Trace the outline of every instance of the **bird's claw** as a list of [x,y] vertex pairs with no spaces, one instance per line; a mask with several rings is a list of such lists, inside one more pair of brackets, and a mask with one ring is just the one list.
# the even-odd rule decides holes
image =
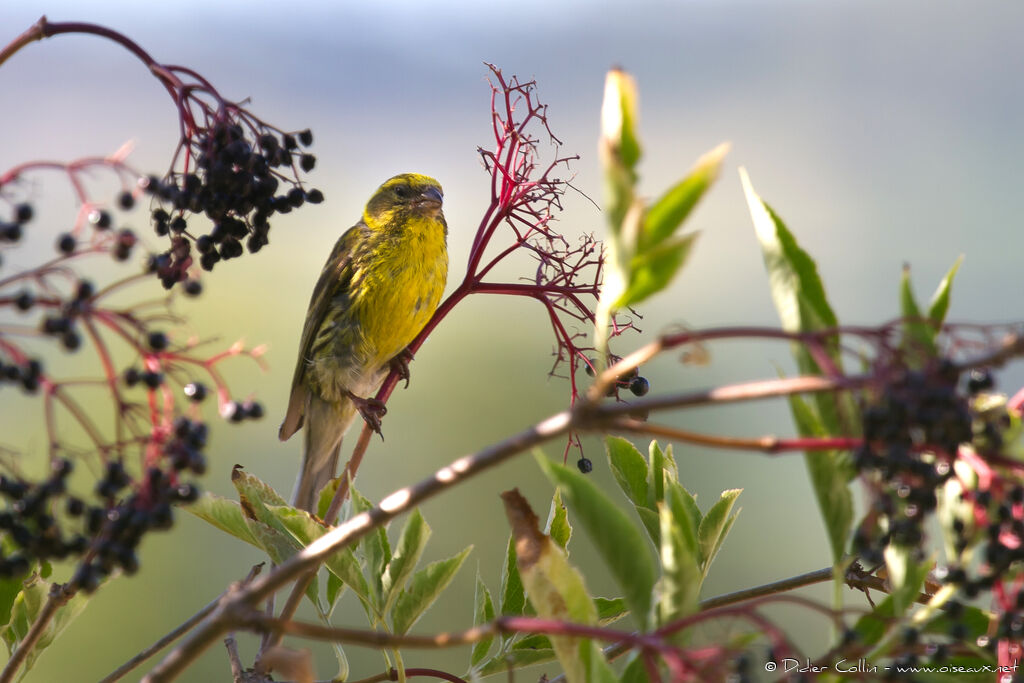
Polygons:
[[386,405],[381,401],[375,398],[366,398],[357,396],[349,392],[348,396],[353,403],[363,419],[372,431],[382,436],[381,429],[381,419],[387,412]]
[[400,380],[404,380],[406,389],[409,385],[410,375],[408,364],[414,357],[412,352],[406,347],[390,360],[389,364],[392,371],[396,373]]

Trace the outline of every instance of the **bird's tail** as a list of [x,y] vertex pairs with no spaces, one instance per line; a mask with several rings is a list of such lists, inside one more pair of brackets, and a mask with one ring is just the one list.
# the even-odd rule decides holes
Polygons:
[[293,497],[293,505],[315,514],[320,492],[336,474],[339,454],[343,437],[355,419],[357,411],[351,400],[345,400],[340,405],[325,401],[311,394],[305,411],[305,451],[302,466]]

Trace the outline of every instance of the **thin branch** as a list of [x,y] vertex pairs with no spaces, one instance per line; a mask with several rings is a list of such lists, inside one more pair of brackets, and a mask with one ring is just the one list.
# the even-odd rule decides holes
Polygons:
[[228,652],[228,657],[230,665],[233,683],[243,683],[243,667],[240,658],[236,641],[232,632],[225,640],[225,646]]
[[846,437],[824,438],[809,437],[785,439],[770,435],[752,438],[733,437],[710,435],[642,421],[634,419],[618,419],[610,422],[606,428],[610,431],[616,431],[641,434],[666,438],[676,441],[716,448],[759,451],[769,454],[793,452],[843,450],[849,450],[862,445],[862,439]]
[[[113,672],[99,681],[99,683],[113,683],[135,668],[174,641],[193,628],[209,615],[220,602],[224,595],[222,594],[201,609],[177,627],[163,636],[148,647],[133,657]],[[263,567],[262,563],[253,567],[244,581],[248,582],[260,572]]]
[[584,414],[577,427],[598,429],[603,428],[610,418],[622,415],[628,416],[672,408],[685,408],[705,405],[741,402],[799,394],[830,392],[860,388],[874,380],[873,375],[855,375],[845,377],[829,378],[818,376],[804,376],[748,382],[720,386],[715,388],[647,398],[628,402],[596,404],[592,400],[580,406],[579,411]]
[[791,590],[832,580],[835,575],[831,566],[821,569],[769,583],[724,594],[700,601],[700,611],[709,610]]
[[319,565],[334,552],[355,542],[373,530],[430,498],[534,446],[567,433],[571,425],[571,413],[564,411],[524,431],[473,455],[464,457],[441,469],[431,477],[391,494],[370,510],[355,516],[328,532],[265,576],[258,578],[248,587],[230,590],[217,608],[196,630],[188,640],[165,657],[143,680],[147,683],[159,683],[173,680],[216,639],[226,633],[239,608],[250,610],[263,599],[304,573]]
[[52,584],[47,599],[28,632],[13,653],[4,668],[0,673],[0,683],[10,683],[13,679],[50,624],[57,611],[69,601],[74,595],[75,591],[62,584]]
[[[584,401],[571,411],[563,411],[528,429],[472,455],[464,457],[437,472],[431,477],[389,495],[377,506],[340,524],[268,574],[244,588],[238,588],[226,594],[218,608],[200,625],[188,640],[171,653],[143,679],[147,683],[157,683],[173,680],[216,639],[237,623],[240,611],[247,615],[261,601],[288,583],[315,569],[331,554],[354,543],[375,529],[426,500],[517,454],[549,440],[576,430],[605,430],[620,416],[640,411],[752,400],[801,393],[847,390],[867,385],[873,378],[869,375],[827,378],[814,376],[770,380],[730,385],[713,389],[642,400],[629,404],[594,405],[593,399]],[[962,368],[999,363],[1024,351],[1024,338],[1011,335],[999,349],[961,363]],[[643,350],[626,358],[635,363],[647,353]],[[658,350],[665,348],[664,337]],[[875,582],[865,578],[871,588]]]
[[[329,525],[333,525],[336,521],[341,508],[347,498],[351,482],[354,478],[370,441],[373,431],[368,424],[364,423],[360,436],[350,458],[340,476],[340,481],[323,520]],[[320,569],[317,564],[295,583],[281,611],[280,618],[287,621],[292,619],[298,608],[309,585]],[[283,634],[277,631],[266,638],[256,659],[255,668],[258,672],[263,672],[263,656],[266,651],[280,644]]]
[[[425,668],[405,668],[404,673],[406,678],[423,677],[434,678],[447,681],[450,683],[468,683],[466,680],[452,674],[435,669]],[[393,668],[388,671],[365,678],[356,680],[348,681],[348,683],[379,683],[383,681],[399,681],[399,671]],[[334,683],[334,681],[326,681],[322,683]]]

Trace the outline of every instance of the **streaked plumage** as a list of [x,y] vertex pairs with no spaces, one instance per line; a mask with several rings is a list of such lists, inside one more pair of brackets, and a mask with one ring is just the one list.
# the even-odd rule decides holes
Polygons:
[[301,338],[288,409],[278,435],[284,441],[305,425],[305,456],[294,499],[295,505],[314,512],[319,489],[335,476],[341,440],[359,412],[350,397],[371,398],[387,374],[392,360],[399,355],[423,328],[439,304],[447,276],[446,225],[441,211],[442,191],[436,180],[419,174],[401,174],[382,184],[367,204],[361,220],[338,239],[314,289]]

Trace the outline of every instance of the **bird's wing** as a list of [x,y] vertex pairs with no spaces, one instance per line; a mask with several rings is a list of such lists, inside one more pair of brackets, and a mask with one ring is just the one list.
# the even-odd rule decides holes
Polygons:
[[367,227],[361,220],[341,236],[336,243],[313,290],[301,338],[298,357],[293,377],[288,408],[279,430],[279,439],[284,441],[302,427],[308,389],[305,377],[313,343],[323,322],[331,301],[337,294],[339,288],[348,287],[353,273],[353,258],[360,245],[365,243]]

